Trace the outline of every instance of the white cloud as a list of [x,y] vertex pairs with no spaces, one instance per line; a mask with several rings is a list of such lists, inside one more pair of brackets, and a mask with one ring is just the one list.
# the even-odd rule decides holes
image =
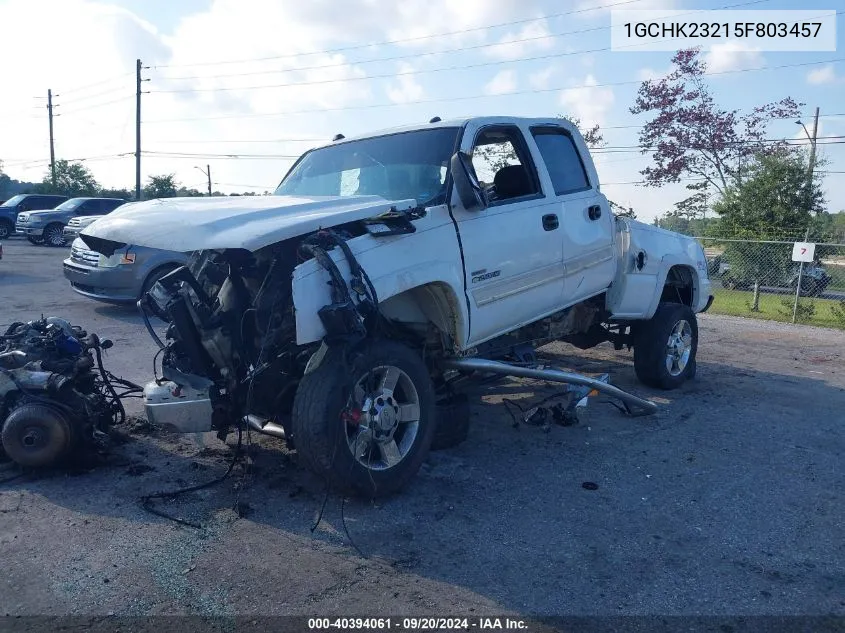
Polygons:
[[607,115],[615,100],[613,88],[598,86],[598,82],[592,74],[588,74],[583,82],[578,86],[561,91],[559,98],[560,104],[565,108],[563,114],[581,119],[583,128],[588,128],[595,124],[604,125]]
[[827,65],[820,68],[810,71],[807,76],[807,83],[818,85],[833,83],[837,81],[837,77],[833,65]]
[[650,67],[642,67],[637,72],[637,78],[641,81],[654,81],[659,79],[666,75],[665,71],[661,71],[654,69]]
[[707,73],[716,73],[757,68],[765,66],[765,60],[759,50],[749,50],[741,44],[728,42],[714,45],[710,51],[706,53],[704,60],[707,66]]
[[551,49],[554,41],[550,36],[547,21],[545,19],[528,23],[516,32],[510,32],[501,37],[496,45],[484,49],[485,53],[491,57],[504,60],[515,60],[523,58],[535,52]]
[[[388,87],[387,94],[391,102],[396,103],[411,103],[419,100],[423,97],[424,91],[422,87],[416,80],[414,74],[400,74],[394,84]],[[415,69],[409,64],[404,62],[399,64],[399,73],[410,73]]]
[[551,66],[541,70],[530,74],[528,78],[529,85],[536,90],[543,90],[548,89],[551,78],[555,71],[554,67]]
[[487,95],[500,95],[514,92],[517,88],[516,76],[513,70],[504,70],[496,74],[484,87],[484,93]]

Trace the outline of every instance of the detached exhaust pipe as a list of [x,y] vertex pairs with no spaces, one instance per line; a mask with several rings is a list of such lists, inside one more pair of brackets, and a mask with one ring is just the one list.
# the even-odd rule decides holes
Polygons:
[[258,432],[281,439],[285,439],[285,432],[282,426],[262,417],[251,414],[244,417],[244,420],[250,428]]
[[606,394],[619,400],[629,407],[629,412],[633,415],[645,415],[657,413],[658,408],[655,403],[633,395],[605,382],[579,374],[567,372],[555,369],[539,369],[514,365],[502,362],[477,358],[452,358],[442,361],[442,365],[447,369],[477,371],[518,377],[539,379],[553,382],[584,386]]

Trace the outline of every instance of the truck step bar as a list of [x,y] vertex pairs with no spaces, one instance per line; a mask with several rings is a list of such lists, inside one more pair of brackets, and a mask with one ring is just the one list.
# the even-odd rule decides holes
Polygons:
[[451,358],[442,361],[442,367],[449,369],[485,372],[517,377],[538,379],[565,384],[585,386],[618,399],[626,405],[627,412],[632,415],[647,415],[656,413],[658,409],[657,405],[652,402],[631,394],[600,380],[580,374],[553,369],[543,369],[514,365],[503,362],[478,358]]

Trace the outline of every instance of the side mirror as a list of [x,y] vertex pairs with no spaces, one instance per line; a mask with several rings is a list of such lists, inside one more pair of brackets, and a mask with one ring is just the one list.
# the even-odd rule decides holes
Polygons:
[[486,195],[477,178],[472,167],[469,156],[465,152],[458,151],[451,157],[450,168],[454,184],[463,207],[468,211],[484,209],[487,205]]

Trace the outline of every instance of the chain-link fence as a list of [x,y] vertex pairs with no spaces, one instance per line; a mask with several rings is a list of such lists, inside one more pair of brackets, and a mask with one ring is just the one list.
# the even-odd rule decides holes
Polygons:
[[845,329],[845,244],[819,243],[815,244],[815,260],[802,265],[792,261],[794,241],[698,238],[704,248],[708,259],[708,270],[715,297],[710,312],[764,319],[811,324]]

